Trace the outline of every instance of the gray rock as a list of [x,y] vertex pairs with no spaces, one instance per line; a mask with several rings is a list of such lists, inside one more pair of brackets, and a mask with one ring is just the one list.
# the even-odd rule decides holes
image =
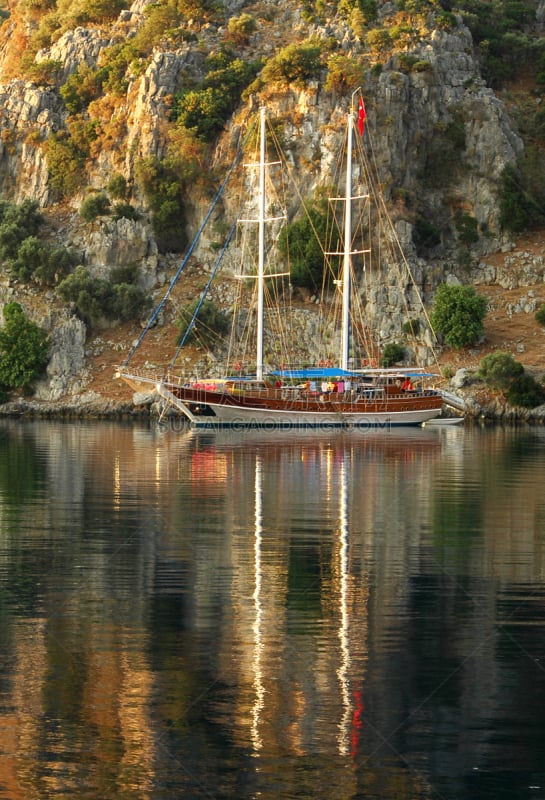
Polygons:
[[79,318],[74,317],[56,326],[50,335],[50,358],[46,370],[46,377],[37,383],[35,392],[36,398],[49,401],[56,401],[68,393],[73,392],[75,382],[80,388],[85,362],[85,347],[86,329],[85,325]]
[[468,370],[466,368],[462,368],[457,370],[456,374],[453,377],[450,382],[452,387],[456,389],[459,389],[465,386],[469,383],[470,378]]

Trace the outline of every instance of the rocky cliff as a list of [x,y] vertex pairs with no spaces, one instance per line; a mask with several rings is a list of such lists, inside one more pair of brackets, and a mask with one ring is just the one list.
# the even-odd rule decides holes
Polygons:
[[[1,198],[18,204],[28,197],[37,201],[47,219],[49,237],[77,251],[79,260],[96,276],[106,276],[118,265],[139,264],[141,285],[157,297],[181,254],[169,252],[157,241],[149,201],[138,177],[138,165],[150,157],[160,163],[174,155],[177,127],[171,115],[173,100],[185,87],[197,85],[206,74],[206,58],[227,45],[243,61],[264,64],[287,45],[304,41],[320,42],[329,55],[315,79],[280,86],[261,82],[247,99],[240,99],[221,132],[211,137],[199,163],[200,175],[221,174],[245,117],[263,98],[284,124],[283,134],[293,161],[305,176],[309,195],[327,169],[335,133],[329,122],[346,109],[349,92],[357,86],[331,80],[333,57],[343,58],[354,67],[361,81],[386,200],[393,207],[406,252],[429,302],[436,284],[446,278],[468,281],[460,265],[456,215],[462,212],[475,220],[480,234],[471,254],[475,265],[479,257],[508,245],[499,226],[498,185],[503,168],[519,158],[524,147],[504,103],[484,82],[471,34],[460,18],[452,14],[447,27],[429,10],[408,20],[410,29],[400,40],[374,48],[336,13],[319,20],[308,15],[300,3],[225,3],[221,13],[187,15],[175,28],[156,39],[147,53],[138,39],[149,22],[151,2],[138,0],[109,21],[82,22],[66,29],[56,18],[54,35],[43,36],[44,17],[37,12],[40,3],[13,2],[0,29],[0,187]],[[4,270],[0,302],[17,297],[30,315],[51,332],[51,357],[47,377],[38,387],[38,397],[55,401],[85,389],[89,354],[85,326],[51,289],[20,287]],[[105,82],[83,108],[69,110],[64,89],[75,75],[82,83],[107,65],[110,77],[115,54],[129,41],[138,41],[141,55],[126,66],[114,90]],[[88,224],[78,215],[82,202],[93,192],[107,192],[112,176],[123,176],[127,189],[124,200],[136,210],[135,219],[102,217]],[[78,165],[78,183],[69,191],[60,191],[52,165],[53,142],[75,142],[87,136]],[[191,240],[209,200],[210,186],[198,176],[184,185],[185,237]],[[419,249],[415,232],[419,220],[431,221],[439,234],[432,248]],[[383,3],[373,24],[378,31],[400,23],[399,10],[391,3]],[[228,23],[247,12],[257,23],[245,36],[234,37]],[[374,310],[388,336],[401,324],[391,307]],[[194,255],[207,267],[215,257],[205,236]],[[496,275],[477,268],[480,282],[494,282]],[[541,270],[523,279],[542,281]],[[26,57],[23,69],[18,57],[22,49]]]

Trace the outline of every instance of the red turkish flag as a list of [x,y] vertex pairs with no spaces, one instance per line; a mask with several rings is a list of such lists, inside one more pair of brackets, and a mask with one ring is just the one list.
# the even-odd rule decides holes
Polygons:
[[358,128],[360,135],[363,135],[364,129],[364,122],[366,118],[366,113],[364,103],[362,98],[360,97],[359,101],[358,118]]

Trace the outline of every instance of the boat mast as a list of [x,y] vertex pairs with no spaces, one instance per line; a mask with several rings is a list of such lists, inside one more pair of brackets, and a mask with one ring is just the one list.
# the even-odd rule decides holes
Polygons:
[[265,213],[266,209],[265,182],[265,106],[260,108],[260,151],[259,174],[259,206],[258,229],[258,265],[257,288],[257,331],[256,354],[256,379],[260,382],[263,378],[263,332],[264,324],[263,320],[264,312],[264,263],[265,241]]
[[352,202],[352,160],[353,138],[353,107],[351,107],[347,115],[347,153],[345,182],[344,237],[343,267],[342,276],[343,299],[342,308],[341,357],[340,367],[347,371],[349,362],[350,307],[351,277]]

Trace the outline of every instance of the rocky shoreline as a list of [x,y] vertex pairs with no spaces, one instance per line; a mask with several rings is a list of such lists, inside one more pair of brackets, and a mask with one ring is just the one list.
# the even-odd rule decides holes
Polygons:
[[122,402],[106,399],[97,395],[93,397],[78,398],[73,400],[50,402],[37,400],[17,399],[0,405],[0,416],[4,417],[21,418],[72,420],[81,419],[145,419],[151,416],[150,405],[138,406],[131,402]]
[[500,399],[495,398],[485,403],[479,403],[474,398],[468,397],[465,400],[466,407],[463,415],[466,419],[473,420],[482,420],[505,423],[537,423],[541,424],[545,423],[545,404],[531,409],[511,406],[504,401]]

